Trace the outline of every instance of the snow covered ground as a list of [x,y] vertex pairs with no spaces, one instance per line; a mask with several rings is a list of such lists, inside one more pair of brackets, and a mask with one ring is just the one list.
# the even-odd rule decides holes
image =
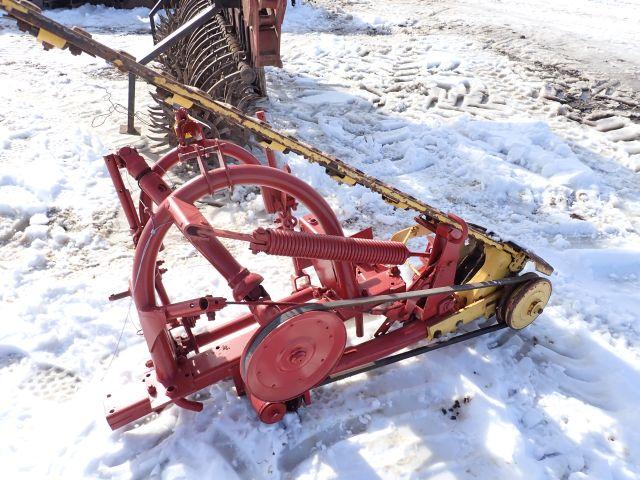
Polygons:
[[[121,111],[104,117],[112,102],[125,102],[126,78],[99,60],[58,51],[45,52],[11,22],[0,18],[0,309],[0,380],[6,394],[0,399],[1,457],[6,478],[432,478],[443,479],[496,478],[631,479],[640,476],[640,423],[635,406],[640,393],[640,179],[640,127],[623,108],[599,119],[567,118],[573,107],[562,103],[534,59],[547,40],[547,56],[577,63],[580,58],[554,42],[559,37],[576,51],[585,43],[596,49],[584,66],[583,82],[594,82],[607,45],[622,44],[630,78],[640,65],[633,46],[638,10],[631,1],[547,2],[471,2],[367,1],[328,5],[303,5],[288,10],[283,41],[284,70],[269,69],[267,109],[274,124],[420,198],[530,247],[555,266],[553,301],[534,325],[524,331],[482,338],[313,391],[314,404],[270,427],[259,423],[245,399],[236,398],[229,383],[217,384],[200,395],[206,406],[199,414],[172,408],[137,427],[111,432],[103,418],[102,395],[109,385],[136,379],[147,356],[127,299],[109,304],[107,295],[126,289],[132,254],[128,233],[101,156],[128,142],[151,154],[145,138],[120,136]],[[371,224],[383,238],[411,221],[364,189],[337,186],[317,167],[290,155],[292,170],[322,192],[351,231]],[[50,12],[55,19],[84,27],[98,39],[137,55],[151,46],[144,10],[120,11],[84,6],[78,10]],[[227,294],[192,250],[175,236],[168,243],[169,289],[179,297],[193,297],[195,288]],[[225,208],[208,210],[217,226],[239,229],[265,220],[258,200],[234,198]],[[537,45],[515,42],[496,48],[482,33],[487,25],[511,25],[518,37],[535,33]],[[238,250],[237,254],[283,289],[287,279],[278,277],[278,265]],[[149,102],[140,83],[139,111]],[[535,28],[540,17],[550,19],[545,30]],[[466,32],[455,18],[475,26]],[[635,99],[630,80],[624,94]],[[615,68],[605,74],[615,80]]]
[[588,72],[592,76],[613,78],[638,90],[640,86],[638,75],[640,68],[640,41],[636,33],[640,15],[640,9],[637,0],[422,0],[398,0],[381,4],[373,0],[337,0],[333,2],[318,0],[332,9],[342,8],[357,18],[377,28],[399,27],[426,32],[451,31],[471,36],[489,47],[503,49],[511,57],[525,57],[529,68],[535,68],[540,63]]

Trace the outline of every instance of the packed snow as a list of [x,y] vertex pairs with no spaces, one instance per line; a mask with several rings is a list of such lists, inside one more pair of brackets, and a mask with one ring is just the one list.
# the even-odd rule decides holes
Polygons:
[[598,76],[609,76],[631,86],[637,91],[640,87],[640,40],[637,33],[640,16],[640,7],[637,0],[424,0],[396,0],[392,2],[378,2],[374,0],[316,0],[334,12],[344,12],[373,29],[393,30],[401,27],[427,33],[450,31],[470,36],[485,46],[501,48],[506,55],[526,58],[530,68],[538,61],[568,70],[585,69]]
[[[3,329],[0,334],[0,378],[6,395],[0,400],[1,457],[5,478],[363,478],[423,478],[632,479],[640,477],[640,419],[635,408],[640,394],[640,188],[637,125],[624,116],[621,129],[577,122],[564,115],[563,105],[543,95],[548,84],[532,69],[456,29],[426,29],[417,14],[430,3],[414,0],[372,1],[344,2],[339,9],[305,2],[287,10],[282,45],[284,69],[267,69],[269,100],[262,103],[274,125],[421,199],[529,247],[555,266],[552,301],[541,317],[528,329],[483,337],[312,391],[313,404],[275,425],[262,425],[245,399],[236,397],[231,382],[222,382],[199,393],[205,409],[198,414],[173,407],[140,423],[111,432],[102,413],[104,392],[138,380],[148,356],[130,300],[108,302],[108,295],[127,289],[133,252],[127,227],[101,156],[129,143],[154,159],[147,137],[120,136],[127,78],[100,60],[56,50],[45,52],[7,18],[0,18],[0,292]],[[280,159],[325,196],[351,234],[370,224],[381,239],[410,224],[411,214],[394,210],[365,188],[338,186],[319,167],[291,154]],[[118,11],[100,6],[49,12],[56,20],[87,29],[96,39],[139,56],[152,46],[145,9]],[[496,5],[522,6],[519,16],[501,8],[504,18],[533,25],[527,9],[577,8],[587,26],[602,12],[616,17],[616,41],[632,45],[638,10],[631,1],[535,2],[481,2],[489,7],[464,16],[467,22],[497,23]],[[167,289],[180,300],[198,292],[228,295],[228,290],[188,245],[175,234],[167,238]],[[268,219],[253,191],[238,189],[223,208],[208,207],[205,212],[216,226],[247,231]],[[236,244],[237,258],[268,278],[270,291],[286,291],[288,275],[274,259],[254,256]],[[137,107],[144,121],[148,87],[138,83]],[[607,39],[604,29],[575,41],[591,43],[593,35]],[[551,39],[563,34],[556,16]]]

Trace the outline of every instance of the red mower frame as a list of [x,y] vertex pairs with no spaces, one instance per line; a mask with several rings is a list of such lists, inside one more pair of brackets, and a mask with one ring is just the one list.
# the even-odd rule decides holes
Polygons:
[[[278,422],[288,410],[310,402],[310,390],[330,376],[340,374],[384,358],[423,339],[439,337],[435,327],[479,303],[475,299],[446,292],[426,297],[359,303],[353,301],[376,296],[453,286],[467,235],[466,222],[452,215],[460,228],[430,223],[419,217],[417,227],[431,233],[425,252],[411,252],[403,242],[374,240],[370,228],[347,238],[334,212],[318,192],[290,173],[287,167],[277,168],[273,152],[265,148],[268,165],[263,165],[247,150],[229,142],[205,139],[198,124],[181,111],[175,116],[180,145],[150,167],[136,150],[127,146],[104,158],[129,225],[136,249],[129,290],[111,299],[132,296],[151,357],[143,378],[144,390],[133,400],[109,393],[105,402],[107,420],[113,430],[172,404],[199,412],[204,405],[187,397],[218,381],[233,379],[238,395],[246,394],[262,422]],[[233,293],[233,300],[210,295],[173,304],[164,288],[158,255],[168,229],[173,225],[226,280]],[[266,211],[275,215],[275,228],[259,228],[250,234],[216,229],[193,204],[199,197],[242,185],[260,186]],[[291,295],[274,302],[261,284],[264,278],[239,263],[218,238],[227,238],[247,242],[252,251],[293,258],[293,290]],[[246,305],[249,313],[196,334],[193,330],[200,316],[215,319],[215,313],[233,302]],[[347,348],[344,322],[354,319],[356,336],[363,337],[364,313],[380,316],[384,319],[373,338]],[[179,162],[197,162],[200,174],[173,191],[162,177]],[[411,256],[422,260],[409,285],[401,278],[399,267]],[[137,182],[141,191],[138,209],[123,182],[120,170],[125,169]],[[494,314],[499,297],[495,292],[490,302],[476,316]],[[314,268],[321,285],[311,285],[306,269]],[[298,219],[293,214],[298,204],[303,204],[310,213]],[[209,171],[205,160],[217,159],[218,168]],[[231,158],[239,165],[228,164]]]

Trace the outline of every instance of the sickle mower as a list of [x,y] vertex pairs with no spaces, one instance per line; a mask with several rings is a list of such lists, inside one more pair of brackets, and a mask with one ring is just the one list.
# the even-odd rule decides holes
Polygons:
[[[231,378],[239,394],[247,396],[262,422],[275,423],[288,411],[310,402],[313,388],[504,328],[523,329],[541,314],[551,295],[551,282],[535,273],[521,274],[528,261],[547,276],[554,270],[543,259],[514,243],[501,241],[484,229],[428,205],[292,137],[272,129],[260,114],[252,118],[198,90],[136,62],[128,53],[111,50],[78,28],[70,29],[43,16],[37,8],[23,0],[0,0],[0,6],[18,21],[20,28],[36,35],[46,48],[56,47],[97,56],[172,94],[170,103],[209,111],[253,134],[265,149],[266,166],[247,150],[227,141],[206,138],[202,126],[181,109],[176,112],[175,134],[179,145],[151,166],[134,148],[126,147],[104,158],[130,228],[135,250],[129,290],[112,298],[132,297],[151,357],[135,399],[119,398],[116,392],[106,395],[107,421],[115,429],[173,404],[198,412],[203,405],[187,397],[214,383]],[[338,182],[367,187],[396,208],[416,212],[415,223],[395,234],[390,241],[373,239],[371,227],[347,237],[333,211],[319,193],[276,163],[273,149],[295,152],[320,165]],[[174,302],[165,288],[158,256],[170,227],[175,226],[184,237],[225,280],[231,292],[230,298],[212,294]],[[275,219],[271,227],[238,232],[215,228],[195,205],[202,197],[239,186],[259,187],[266,212]],[[291,295],[274,300],[263,285],[264,277],[241,264],[220,240],[240,242],[254,254],[291,258]],[[199,174],[178,188],[173,190],[163,178],[177,163],[192,163]],[[248,313],[222,323],[215,314],[234,305],[244,306]],[[137,182],[141,190],[137,208],[120,172],[125,171]],[[460,334],[461,327],[483,316],[490,324]],[[426,237],[426,249],[412,251],[407,244],[414,237]],[[366,323],[375,325],[375,333],[364,340]],[[412,273],[402,276],[400,267],[410,261]],[[211,328],[200,328],[203,317],[214,321]],[[218,168],[210,170],[207,165],[217,162]],[[414,346],[426,338],[428,345]]]
[[[471,238],[467,224],[459,217],[448,215],[454,226],[417,217],[415,225],[398,233],[393,241],[374,240],[370,228],[346,237],[337,217],[319,193],[284,169],[277,168],[272,151],[266,149],[267,167],[246,149],[228,142],[205,139],[200,125],[188,116],[185,110],[178,110],[176,128],[179,146],[150,167],[135,149],[126,147],[104,158],[125,213],[136,247],[130,290],[151,357],[143,382],[146,389],[137,401],[121,403],[113,393],[107,397],[107,421],[115,429],[172,403],[193,410],[202,410],[202,404],[186,398],[212,383],[232,378],[238,393],[247,395],[262,422],[275,423],[290,409],[310,400],[311,388],[397,360],[389,355],[426,338],[432,340],[446,336],[479,317],[496,317],[499,323],[462,335],[465,339],[504,327],[525,328],[543,311],[551,293],[551,282],[534,274],[514,275],[521,268],[508,253]],[[228,283],[232,299],[211,294],[172,304],[163,283],[157,257],[169,227],[175,226]],[[221,230],[212,225],[195,205],[202,197],[245,184],[260,187],[265,210],[275,217],[274,228],[258,228],[249,233]],[[292,294],[284,298],[273,300],[262,284],[264,277],[239,263],[219,239],[223,238],[243,242],[254,254],[291,257]],[[200,333],[193,333],[200,318],[215,318],[216,313],[231,305],[246,305],[247,314]],[[173,192],[162,176],[178,162],[196,164],[200,174]],[[376,333],[367,340],[347,347],[347,325],[352,320],[356,338],[364,335],[365,316],[368,323],[378,321]],[[123,168],[142,188],[137,210],[121,176]],[[412,257],[420,261],[408,283],[402,278],[399,267]],[[427,236],[427,248],[422,251],[411,251],[405,243],[414,236]],[[220,168],[207,170],[207,161],[216,159]],[[300,204],[310,213],[295,216]],[[459,335],[435,345],[460,341]],[[423,347],[408,354],[425,352]]]

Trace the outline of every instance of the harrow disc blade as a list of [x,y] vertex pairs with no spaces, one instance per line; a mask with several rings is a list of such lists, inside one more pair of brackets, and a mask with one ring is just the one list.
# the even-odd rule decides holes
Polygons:
[[325,379],[342,357],[347,337],[343,321],[334,313],[327,311],[309,311],[299,314],[295,308],[281,314],[255,334],[245,349],[241,361],[241,373],[248,390],[257,397],[265,401],[282,402],[298,397]]

